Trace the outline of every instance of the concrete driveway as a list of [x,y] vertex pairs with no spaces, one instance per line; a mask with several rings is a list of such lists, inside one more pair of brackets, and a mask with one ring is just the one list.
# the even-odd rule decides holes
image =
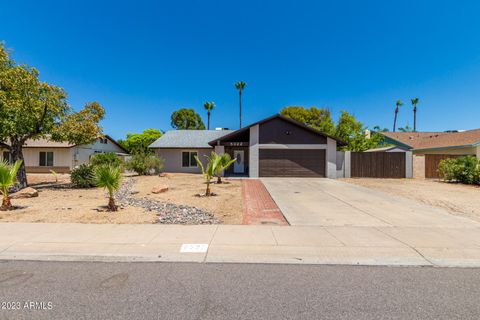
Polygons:
[[452,215],[440,208],[433,207],[408,199],[396,196],[360,186],[336,180],[320,178],[261,178],[264,184],[290,224],[302,226],[345,226],[368,227],[403,227],[468,228],[479,227],[480,223],[464,218]]

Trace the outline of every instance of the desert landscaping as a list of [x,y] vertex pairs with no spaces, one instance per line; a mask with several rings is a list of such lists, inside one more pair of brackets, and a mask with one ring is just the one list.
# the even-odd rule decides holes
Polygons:
[[351,178],[349,179],[341,179],[344,181],[385,192],[395,195],[412,199],[429,205],[443,208],[454,215],[464,216],[480,222],[480,196],[479,198],[480,187],[471,185],[467,185],[456,183],[449,183],[438,180],[428,179],[385,179],[363,178]]
[[13,197],[12,202],[18,209],[10,211],[0,211],[0,222],[38,222],[61,223],[101,223],[136,224],[152,223],[209,224],[215,223],[234,224],[240,224],[242,220],[241,180],[225,179],[223,184],[212,184],[213,196],[209,197],[200,196],[205,192],[205,185],[202,175],[188,174],[167,174],[151,176],[143,176],[125,175],[122,184],[122,188],[117,192],[116,197],[120,208],[118,212],[108,212],[105,207],[108,201],[107,193],[103,190],[98,188],[82,189],[72,187],[69,174],[28,174],[29,185],[39,192],[37,197],[17,199]]

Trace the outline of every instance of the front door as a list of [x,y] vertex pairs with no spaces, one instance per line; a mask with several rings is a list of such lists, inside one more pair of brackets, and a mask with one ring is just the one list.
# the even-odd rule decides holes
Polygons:
[[235,159],[233,171],[235,173],[244,173],[245,169],[244,166],[244,150],[234,150],[233,154]]

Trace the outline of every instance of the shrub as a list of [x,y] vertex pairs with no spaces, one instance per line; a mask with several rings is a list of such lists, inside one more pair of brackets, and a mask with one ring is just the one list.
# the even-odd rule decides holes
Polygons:
[[117,211],[118,209],[116,205],[114,195],[114,191],[118,191],[120,189],[122,177],[121,172],[121,168],[117,166],[107,165],[101,165],[94,168],[94,179],[96,186],[103,188],[108,190],[109,196],[109,200],[108,207],[109,211]]
[[464,157],[445,159],[440,162],[438,172],[441,178],[442,178],[446,181],[454,181],[466,184],[480,184],[480,160],[473,156],[464,156]]
[[163,169],[164,160],[154,155],[155,154],[139,153],[141,154],[136,154],[126,163],[125,167],[129,170],[133,171],[140,175],[144,175],[155,174],[159,172]]
[[88,164],[83,164],[71,171],[71,181],[74,186],[80,188],[89,188],[94,187],[96,186],[94,176],[94,168],[92,165]]
[[116,167],[123,167],[123,161],[117,154],[113,152],[108,152],[110,153],[99,153],[92,156],[90,160],[90,164],[94,166],[108,165]]

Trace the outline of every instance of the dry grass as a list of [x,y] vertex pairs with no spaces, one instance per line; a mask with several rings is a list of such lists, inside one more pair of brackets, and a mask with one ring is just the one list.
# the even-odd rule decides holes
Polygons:
[[[55,182],[55,176],[48,174],[32,174],[27,177],[31,186],[39,191],[39,197],[28,199],[12,199],[13,205],[22,207],[21,209],[7,212],[0,212],[0,222],[14,222],[85,223],[117,223],[122,224],[153,223],[156,217],[155,213],[147,211],[141,208],[129,206],[117,212],[100,212],[108,202],[105,191],[98,189],[71,189],[69,175],[58,175],[58,183]],[[147,177],[134,177],[136,183],[133,189],[139,192],[136,197],[146,197],[168,201],[175,203],[199,207],[211,211],[218,218],[227,224],[237,224],[242,222],[241,184],[239,180],[220,185],[212,185],[212,191],[219,195],[209,198],[195,196],[204,191],[203,177],[199,175],[185,174],[170,174],[166,177],[151,176]],[[155,186],[164,184],[171,189],[166,193],[154,195],[149,192]]]
[[354,178],[350,179],[343,179],[344,181],[360,185],[385,192],[419,201],[434,206],[444,208],[452,214],[464,216],[480,222],[480,187],[467,185],[446,183],[436,180],[406,179],[382,179]]

